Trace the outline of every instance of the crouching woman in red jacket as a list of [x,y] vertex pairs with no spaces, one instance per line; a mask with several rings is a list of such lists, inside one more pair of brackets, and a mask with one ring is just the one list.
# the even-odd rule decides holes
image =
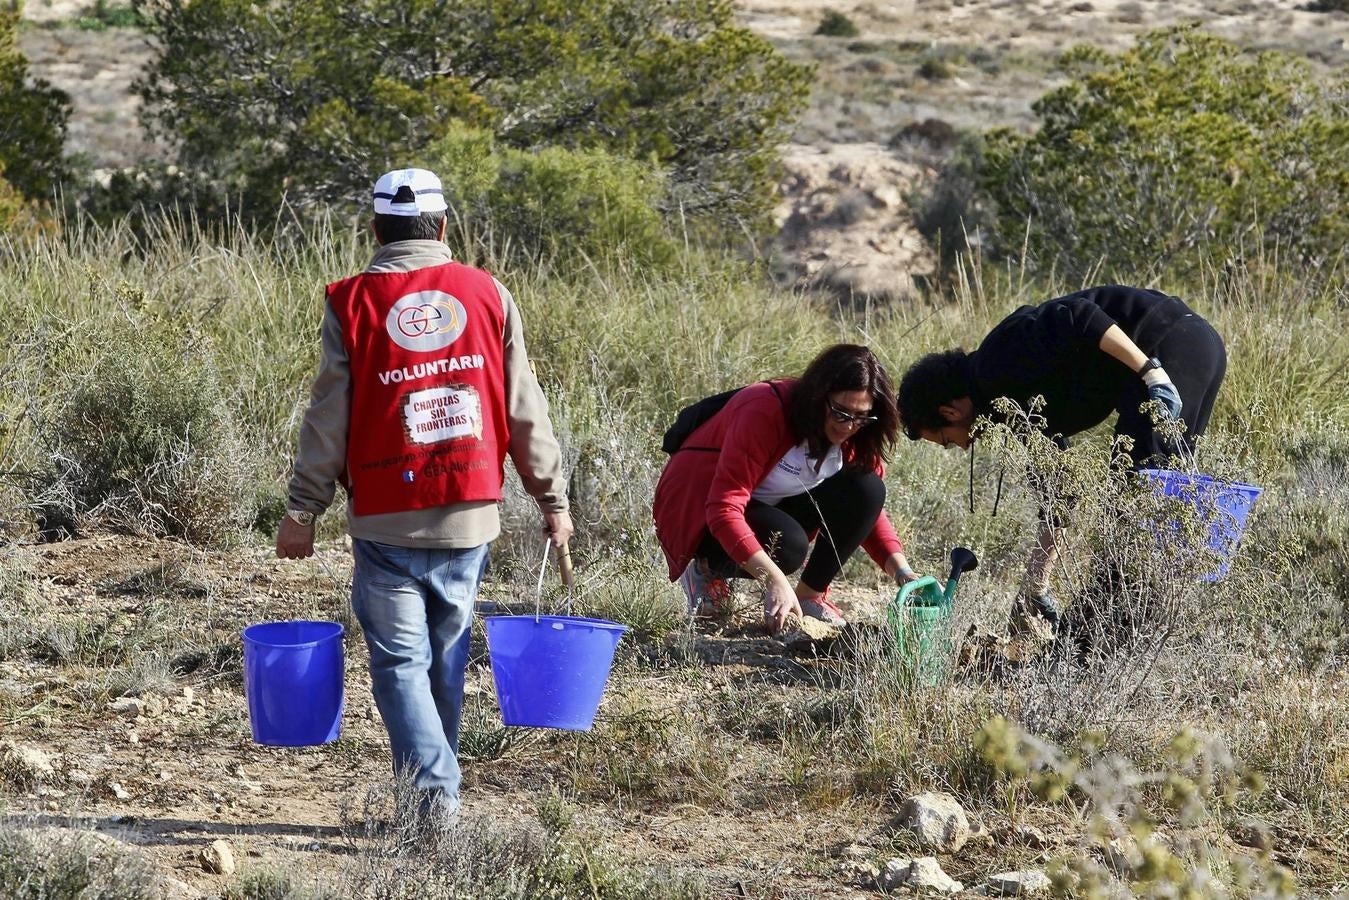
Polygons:
[[[671,580],[679,580],[695,613],[724,604],[729,598],[728,578],[751,577],[763,583],[765,624],[777,633],[792,615],[809,615],[837,625],[846,624],[839,610],[828,598],[829,585],[859,545],[900,585],[918,577],[910,568],[901,543],[884,512],[883,464],[898,435],[898,420],[891,378],[870,350],[860,345],[838,344],[823,351],[799,378],[755,383],[735,393],[722,409],[692,432],[668,461],[656,489],[653,510],[657,536],[666,556]],[[805,564],[795,587],[787,576]]]

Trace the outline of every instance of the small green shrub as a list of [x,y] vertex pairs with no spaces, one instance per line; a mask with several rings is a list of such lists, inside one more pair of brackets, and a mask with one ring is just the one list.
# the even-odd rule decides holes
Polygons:
[[140,28],[148,24],[148,20],[139,9],[131,5],[116,5],[104,0],[96,0],[95,4],[76,20],[76,25],[83,30],[94,31],[103,31],[109,28]]
[[845,14],[834,10],[830,10],[824,14],[814,33],[818,35],[833,37],[855,37],[859,35],[859,30],[854,22]]
[[940,56],[930,55],[923,59],[917,69],[917,74],[924,79],[931,81],[938,81],[954,78],[955,70],[951,63]]
[[75,515],[134,531],[181,537],[200,544],[230,543],[252,519],[253,476],[251,451],[245,446],[217,376],[209,340],[192,324],[150,314],[145,320],[112,324],[99,336],[91,338],[93,360],[57,363],[59,385],[51,386],[55,400],[41,426],[51,453],[50,477],[30,497],[35,508],[67,504]]
[[953,137],[953,148],[948,156],[940,165],[936,178],[916,190],[910,202],[916,226],[921,234],[937,247],[944,272],[950,271],[962,254],[977,250],[985,246],[989,235],[997,223],[991,204],[981,188],[979,180],[983,165],[983,140],[978,134],[958,134]]
[[666,266],[675,258],[676,249],[659,210],[666,190],[661,174],[651,166],[601,150],[576,150],[553,147],[528,152],[499,145],[489,132],[457,124],[426,150],[425,165],[442,176],[454,219],[453,243],[477,247],[491,260],[512,264],[533,263],[564,271],[621,258],[643,266]]
[[1315,12],[1336,12],[1349,13],[1349,0],[1311,0],[1303,6],[1304,10]]
[[268,870],[260,870],[246,873],[224,889],[221,900],[335,900],[340,895],[332,894],[322,887],[312,888],[299,882],[297,878],[286,873]]

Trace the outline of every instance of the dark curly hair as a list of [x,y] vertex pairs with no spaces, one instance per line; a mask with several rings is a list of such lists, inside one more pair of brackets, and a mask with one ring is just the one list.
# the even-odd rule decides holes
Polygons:
[[849,443],[855,451],[851,466],[873,470],[886,458],[897,439],[899,421],[895,405],[893,384],[887,371],[867,347],[853,344],[837,344],[822,351],[808,366],[793,389],[786,405],[786,417],[793,434],[806,442],[809,456],[821,458],[830,446],[824,428],[828,412],[827,401],[830,394],[842,391],[867,391],[873,397],[871,414],[878,420],[857,430]]
[[938,408],[956,399],[970,395],[969,356],[963,349],[957,348],[923,356],[907,370],[900,383],[897,396],[898,412],[909,440],[919,440],[921,430],[937,430],[947,424]]

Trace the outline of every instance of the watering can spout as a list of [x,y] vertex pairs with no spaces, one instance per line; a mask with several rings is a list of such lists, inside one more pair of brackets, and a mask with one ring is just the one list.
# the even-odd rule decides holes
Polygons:
[[961,574],[977,569],[978,563],[976,555],[966,547],[954,547],[951,552],[951,570],[944,589],[944,602],[949,605],[953,602],[956,589]]

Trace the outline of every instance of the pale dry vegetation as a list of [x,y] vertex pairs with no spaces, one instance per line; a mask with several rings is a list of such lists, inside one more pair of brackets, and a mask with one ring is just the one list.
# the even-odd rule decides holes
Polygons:
[[[0,727],[6,740],[47,753],[49,761],[0,746],[0,895],[143,900],[169,894],[163,871],[230,900],[419,896],[605,898],[876,896],[874,868],[925,852],[894,819],[898,801],[918,791],[950,791],[983,831],[940,865],[969,886],[1000,870],[1045,868],[1064,897],[1329,895],[1349,889],[1349,564],[1349,294],[1342,255],[1303,268],[1275,242],[1196,247],[1181,275],[1157,263],[1151,285],[1186,298],[1225,335],[1231,363],[1199,467],[1265,487],[1228,579],[1205,583],[1200,522],[1111,469],[1107,434],[1094,434],[1067,455],[990,430],[974,459],[904,442],[887,469],[887,509],[918,568],[942,577],[951,546],[970,546],[982,561],[957,593],[954,632],[1004,633],[1037,507],[1056,509],[1072,522],[1054,591],[1075,611],[1095,609],[1084,652],[1049,651],[1020,666],[986,653],[954,659],[935,684],[916,679],[882,622],[892,593],[865,559],[851,562],[839,593],[857,626],[838,642],[785,644],[757,630],[757,594],[745,589],[727,620],[694,628],[664,570],[649,525],[662,429],[688,400],[764,377],[794,374],[827,343],[868,342],[895,375],[931,349],[973,345],[1009,310],[1081,287],[1081,282],[944,251],[945,273],[912,303],[842,302],[772,289],[758,267],[668,234],[643,254],[621,249],[622,223],[590,222],[596,251],[565,260],[529,252],[485,217],[459,216],[450,236],[457,256],[490,265],[516,296],[571,476],[578,591],[533,593],[541,549],[536,513],[513,478],[483,600],[497,611],[567,610],[628,624],[595,731],[580,734],[503,727],[480,628],[476,633],[462,739],[468,815],[454,832],[429,835],[402,821],[358,637],[345,598],[349,567],[338,510],[321,521],[319,557],[298,565],[268,558],[315,357],[324,283],[362,267],[372,247],[359,223],[283,207],[265,229],[142,214],[104,229],[72,218],[0,243]],[[1103,27],[1119,42],[1150,26],[1159,3],[920,2],[908,18],[877,4],[845,4],[824,34],[818,6],[763,0],[741,9],[790,59],[818,64],[813,100],[796,140],[872,140],[935,170],[971,130],[1031,123],[1030,103],[1056,80],[1055,51]],[[348,708],[341,740],[322,748],[283,752],[249,742],[238,631],[248,622],[284,618],[336,619],[346,626]],[[1343,63],[1333,30],[1282,4],[1276,15],[1303,30],[1263,34],[1251,3],[1209,3],[1214,29],[1277,46],[1305,46],[1320,66]],[[240,847],[237,877],[207,876],[193,860],[205,836]],[[38,832],[42,823],[126,831],[150,859],[77,836]],[[464,183],[481,174],[461,150],[482,139],[466,131],[441,145]],[[73,19],[26,33],[28,46],[54,47]],[[1083,262],[1092,277],[1118,273],[1105,258]],[[573,156],[538,170],[551,179]],[[576,222],[569,199],[555,221]]]
[[[976,513],[966,513],[966,459],[927,446],[901,445],[889,473],[889,509],[920,567],[940,575],[950,545],[972,546],[983,564],[961,584],[956,624],[1003,629],[1035,504],[1022,473],[1047,466],[1074,500],[1071,548],[1056,589],[1066,601],[1090,595],[1093,572],[1111,564],[1147,574],[1116,600],[1132,611],[1117,646],[1082,660],[1051,656],[1020,670],[956,669],[935,687],[905,679],[882,632],[865,626],[855,641],[803,656],[752,630],[753,596],[739,618],[708,634],[690,629],[657,563],[648,523],[661,426],[683,401],[731,384],[796,371],[822,343],[845,338],[871,342],[895,371],[929,347],[974,341],[1009,308],[1067,288],[977,267],[929,306],[833,308],[757,286],[745,270],[691,258],[670,276],[616,265],[563,279],[504,271],[524,310],[533,354],[551,398],[573,478],[580,584],[574,611],[630,623],[595,733],[529,733],[500,727],[481,655],[464,722],[470,805],[508,787],[525,831],[490,838],[502,852],[539,839],[527,799],[555,792],[587,823],[602,823],[617,872],[634,872],[623,859],[701,868],[710,885],[740,882],[764,896],[809,896],[857,878],[840,848],[853,843],[863,864],[914,850],[891,819],[896,798],[925,789],[951,790],[996,837],[941,860],[950,874],[971,881],[1015,866],[1048,864],[1064,878],[1101,879],[1101,828],[1137,844],[1132,880],[1143,893],[1201,867],[1234,885],[1243,877],[1275,889],[1285,869],[1308,890],[1342,885],[1349,769],[1343,700],[1349,414],[1335,378],[1348,314],[1342,282],[1304,279],[1265,260],[1221,283],[1169,286],[1192,299],[1228,337],[1232,373],[1200,458],[1207,469],[1266,487],[1232,576],[1217,585],[1194,580],[1207,558],[1177,557],[1137,522],[1175,513],[1107,474],[1101,440],[1051,460],[991,434],[975,464]],[[69,419],[71,389],[92,373],[138,373],[137,386],[169,373],[209,372],[212,389],[183,392],[181,421],[220,425],[236,444],[206,433],[193,442],[208,469],[230,447],[229,473],[250,514],[210,516],[209,543],[243,547],[201,552],[55,587],[41,546],[6,558],[0,587],[5,671],[71,673],[33,695],[5,694],[0,716],[39,744],[120,696],[171,696],[183,684],[220,692],[208,716],[185,719],[174,733],[282,777],[284,759],[247,750],[236,630],[249,620],[300,615],[343,619],[345,562],[336,550],[297,581],[261,565],[313,356],[322,279],[357,266],[366,251],[356,234],[333,224],[309,237],[259,238],[168,227],[139,252],[128,234],[84,232],[76,242],[5,245],[4,346],[60,350],[65,366],[41,366],[31,348],[0,360],[22,388],[4,399],[8,531],[18,538],[45,515],[57,471],[44,434],[98,445],[83,418]],[[489,596],[502,608],[531,609],[538,550],[533,514],[517,495],[509,501],[510,530],[497,547]],[[322,755],[352,796],[384,750],[376,725],[353,711],[349,734]],[[165,528],[156,506],[132,509],[119,501],[68,506],[74,531],[96,534],[109,524],[150,535]],[[337,865],[321,880],[270,881],[250,869],[239,896],[291,896],[358,876]],[[886,593],[865,563],[848,568],[856,618],[877,623]],[[144,468],[188,466],[172,440],[134,445]],[[1230,778],[1172,748],[1176,734],[1202,734],[1203,760],[1230,752]],[[625,830],[620,809],[685,823],[665,838]],[[787,821],[784,851],[763,850],[748,825]],[[360,642],[349,643],[354,710],[365,703]],[[1048,850],[1031,848],[1007,830],[1029,822],[1052,836]],[[591,896],[585,856],[556,896]],[[638,875],[617,874],[597,896],[623,896]],[[995,739],[1021,748],[1029,764],[989,751]],[[1265,850],[1248,848],[1250,819],[1271,836]],[[96,318],[126,324],[88,342]],[[147,333],[167,342],[167,350],[135,351]],[[1000,511],[991,515],[996,479],[1007,471]],[[106,404],[113,427],[135,404]],[[541,602],[556,609],[565,598],[550,587]],[[171,802],[163,788],[141,802]]]

